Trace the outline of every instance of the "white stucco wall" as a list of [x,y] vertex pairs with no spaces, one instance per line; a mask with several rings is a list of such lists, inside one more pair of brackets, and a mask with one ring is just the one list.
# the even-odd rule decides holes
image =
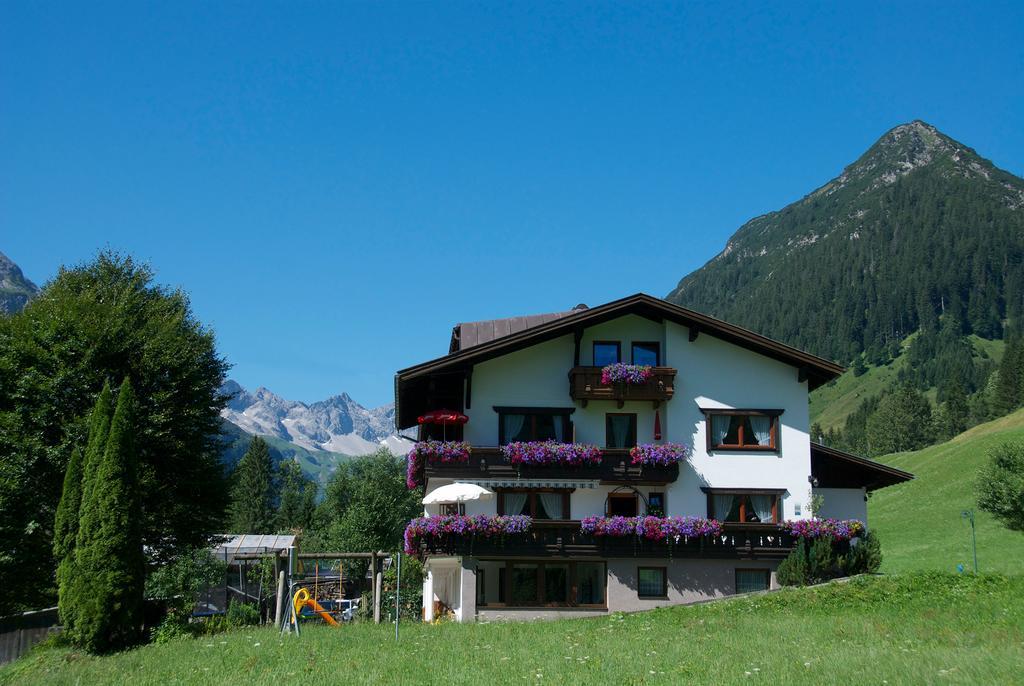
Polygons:
[[814,495],[820,495],[823,499],[820,516],[825,518],[848,519],[857,519],[867,523],[867,512],[866,491],[862,488],[813,488]]
[[[691,462],[682,464],[679,479],[666,488],[668,514],[706,516],[707,499],[699,487],[734,488],[775,488],[784,490],[782,518],[808,517],[810,458],[808,392],[807,382],[798,382],[796,368],[705,334],[690,342],[688,328],[669,322],[659,324],[632,314],[586,330],[581,343],[581,364],[590,364],[593,340],[621,340],[624,361],[628,362],[631,341],[661,341],[663,365],[676,367],[675,396],[659,408],[664,440],[684,443],[693,447]],[[465,439],[475,446],[498,445],[498,417],[494,406],[575,407],[572,417],[576,441],[604,446],[606,412],[636,412],[639,443],[653,442],[654,407],[648,402],[630,402],[620,409],[614,401],[590,401],[586,408],[570,399],[568,375],[573,363],[573,337],[569,335],[475,365],[473,372],[471,407],[466,409]],[[780,452],[707,452],[703,408],[780,409]],[[579,489],[571,498],[572,518],[602,513],[607,486],[593,491]],[[494,513],[496,504],[492,501],[467,505],[467,514]],[[430,481],[431,490],[443,482]],[[642,491],[661,490],[650,486]]]

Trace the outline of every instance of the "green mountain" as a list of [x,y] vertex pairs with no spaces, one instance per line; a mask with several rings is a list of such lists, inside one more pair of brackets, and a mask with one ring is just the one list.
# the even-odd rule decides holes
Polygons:
[[[974,481],[979,468],[987,462],[988,449],[1003,442],[1024,442],[1024,409],[1014,413],[975,427],[946,442],[916,451],[879,457],[880,461],[914,473],[915,480],[877,491],[870,499],[868,521],[881,538],[883,546],[883,572],[902,572],[918,570],[954,571],[958,564],[973,568],[970,524],[960,516],[962,511],[975,509]],[[1024,564],[1024,534],[1006,529],[985,512],[976,511],[976,529],[979,569],[984,572],[1020,573]]]
[[37,286],[25,277],[20,268],[0,251],[0,314],[11,314],[21,310],[28,301],[37,294],[39,290]]
[[[902,342],[915,331],[938,329],[940,316],[947,315],[956,334],[974,334],[985,339],[1001,339],[1006,321],[1019,319],[1024,303],[1024,180],[999,169],[971,149],[919,120],[891,129],[839,176],[795,203],[749,221],[732,236],[722,252],[697,271],[682,279],[667,300],[722,318],[828,358],[849,363],[861,358],[868,364],[885,364],[900,353]],[[979,381],[965,366],[961,381],[971,390]]]

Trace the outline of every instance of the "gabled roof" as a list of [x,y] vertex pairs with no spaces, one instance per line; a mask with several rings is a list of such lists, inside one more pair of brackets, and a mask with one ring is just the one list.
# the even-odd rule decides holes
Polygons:
[[568,311],[473,322],[460,323],[453,327],[450,345],[449,353],[453,353],[517,333],[559,319],[573,315],[580,311],[588,309],[586,305],[581,304]]
[[811,390],[841,375],[845,368],[835,363],[760,335],[748,330],[646,294],[640,293],[587,309],[571,311],[549,321],[531,326],[485,341],[479,341],[470,347],[461,346],[456,352],[399,371],[396,375],[396,426],[404,427],[414,424],[417,413],[430,408],[404,407],[403,396],[411,382],[437,375],[465,373],[475,364],[575,332],[629,314],[635,314],[658,322],[669,320],[689,328],[692,336],[709,335],[788,364],[798,369],[801,377],[806,378]]
[[816,486],[824,488],[865,488],[870,491],[908,481],[913,479],[914,475],[899,469],[813,442],[811,442],[811,475],[816,481]]

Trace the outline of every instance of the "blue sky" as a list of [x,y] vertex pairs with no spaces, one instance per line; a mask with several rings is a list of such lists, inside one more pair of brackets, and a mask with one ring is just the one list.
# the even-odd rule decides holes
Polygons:
[[199,317],[213,328],[238,382],[309,402],[345,391],[367,406],[390,402],[394,370],[445,353],[452,323],[601,303],[639,290],[663,297],[682,277],[714,256],[743,221],[799,198],[834,176],[890,127],[921,117],[1011,172],[1024,173],[1024,3],[979,3],[754,4],[542,3],[76,3],[9,2],[0,5],[0,245],[37,283],[109,246],[152,262],[161,282],[186,288]]

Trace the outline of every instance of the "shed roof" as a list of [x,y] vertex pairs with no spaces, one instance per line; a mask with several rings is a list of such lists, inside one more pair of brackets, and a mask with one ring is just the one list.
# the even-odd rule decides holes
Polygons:
[[811,447],[811,473],[818,487],[827,488],[865,488],[870,491],[908,481],[914,479],[914,474],[852,454],[812,442]]

